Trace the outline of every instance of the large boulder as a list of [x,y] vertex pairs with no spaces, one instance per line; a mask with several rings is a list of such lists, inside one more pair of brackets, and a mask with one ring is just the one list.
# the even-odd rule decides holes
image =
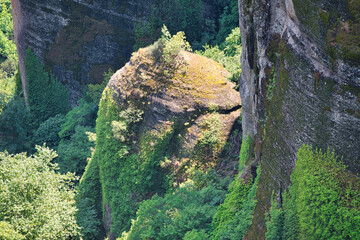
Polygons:
[[[155,194],[163,194],[169,189],[177,186],[190,178],[193,170],[203,171],[210,168],[217,169],[219,174],[230,175],[236,173],[240,143],[241,132],[235,129],[240,128],[238,121],[241,110],[240,96],[234,89],[235,85],[227,80],[228,72],[217,62],[195,54],[182,50],[177,54],[164,57],[164,50],[160,42],[134,53],[129,63],[113,75],[101,99],[96,129],[97,139],[95,152],[91,164],[96,164],[99,169],[100,188],[102,192],[105,228],[111,240],[131,226],[130,219],[135,216],[139,202],[149,198]],[[84,178],[90,179],[87,172]],[[82,185],[91,184],[84,181]]]

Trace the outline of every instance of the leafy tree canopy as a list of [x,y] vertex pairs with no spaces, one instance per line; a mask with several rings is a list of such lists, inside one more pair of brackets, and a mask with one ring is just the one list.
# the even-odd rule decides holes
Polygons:
[[11,155],[6,152],[0,152],[0,225],[5,225],[6,229],[0,231],[0,236],[5,234],[10,231],[23,236],[27,239],[67,239],[79,236],[79,228],[76,223],[75,216],[76,212],[75,201],[75,192],[72,186],[72,181],[75,180],[74,174],[70,174],[62,175],[55,172],[58,166],[50,162],[57,156],[55,152],[47,148],[37,146],[37,153],[31,156],[27,156],[23,153],[15,155]]

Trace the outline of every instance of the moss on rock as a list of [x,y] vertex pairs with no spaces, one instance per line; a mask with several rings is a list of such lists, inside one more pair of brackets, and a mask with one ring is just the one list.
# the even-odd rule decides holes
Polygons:
[[[162,195],[171,189],[186,181],[194,170],[204,170],[218,165],[222,158],[234,163],[238,159],[229,152],[223,151],[226,142],[233,130],[233,126],[239,117],[241,103],[239,94],[233,89],[235,85],[227,80],[228,72],[214,61],[183,50],[171,57],[171,62],[163,58],[163,46],[159,42],[154,45],[134,53],[129,63],[113,75],[101,99],[96,128],[97,140],[93,160],[98,163],[105,229],[108,235],[112,239],[128,229],[141,201],[151,198],[155,194]],[[240,142],[234,142],[235,148],[239,148]],[[86,186],[86,180],[81,184]],[[230,170],[235,172],[237,168]],[[211,149],[211,153],[206,152]]]

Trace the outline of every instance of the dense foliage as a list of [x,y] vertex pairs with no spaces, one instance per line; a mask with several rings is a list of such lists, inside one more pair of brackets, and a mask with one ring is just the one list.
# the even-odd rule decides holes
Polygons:
[[52,74],[49,75],[44,69],[43,64],[39,62],[39,61],[33,52],[29,48],[26,52],[26,58],[25,63],[27,83],[28,101],[34,127],[38,127],[40,123],[58,114],[66,114],[70,110],[70,106],[68,100],[68,94],[67,90],[64,85],[57,81]]
[[79,227],[77,226],[75,218],[76,210],[74,197],[75,193],[72,186],[72,181],[75,179],[73,174],[62,175],[55,172],[57,166],[50,162],[56,157],[56,153],[46,148],[37,147],[37,153],[29,157],[24,154],[10,155],[7,153],[0,153],[0,224],[5,227],[0,234],[4,236],[10,232],[22,235],[17,239],[68,239],[71,237],[79,236]]
[[223,189],[219,189],[212,185],[207,186],[199,190],[189,183],[178,189],[173,193],[166,194],[163,198],[156,195],[150,200],[142,202],[138,211],[136,220],[132,223],[132,227],[128,233],[123,233],[122,240],[141,239],[157,239],[161,240],[174,239],[183,239],[185,235],[190,239],[190,232],[193,236],[196,230],[197,234],[201,233],[207,237],[210,229],[213,216],[215,213],[218,205],[224,200],[226,191]]
[[239,80],[241,72],[241,65],[240,61],[241,51],[241,40],[240,29],[237,27],[232,30],[230,34],[226,37],[225,41],[219,46],[217,45],[213,47],[207,45],[203,46],[204,50],[199,50],[194,52],[201,55],[212,59],[218,62],[224,66],[232,75],[228,78],[232,81],[236,82]]
[[3,0],[0,4],[0,114],[6,105],[12,98],[15,93],[17,87],[16,85],[15,74],[17,66],[17,56],[16,47],[14,41],[13,29],[11,9],[11,0]]
[[[214,217],[212,225],[212,239],[242,239],[252,222],[253,212],[255,208],[255,198],[258,182],[260,178],[260,168],[258,168],[254,181],[250,181],[246,182],[244,179],[240,178],[242,171],[239,171],[238,175],[231,184],[229,188],[229,193],[226,197],[224,203],[220,205],[217,212]],[[243,169],[245,163],[249,156],[249,151],[252,140],[249,136],[246,140],[242,142],[240,157],[240,163],[239,170]]]
[[216,45],[220,44],[224,41],[224,37],[228,35],[232,30],[238,26],[238,11],[237,0],[230,0],[214,1],[210,4],[201,0],[158,0],[154,2],[152,12],[148,23],[136,25],[135,34],[135,49],[149,45],[159,38],[161,34],[161,29],[164,24],[169,28],[169,32],[173,34],[180,31],[184,31],[189,41],[194,49],[199,49],[207,43]]
[[267,225],[268,230],[267,239],[356,239],[360,238],[360,197],[359,189],[360,185],[359,178],[346,171],[345,167],[330,150],[324,153],[320,150],[313,149],[305,145],[299,149],[297,162],[295,170],[291,177],[292,183],[288,195],[285,195],[282,208],[277,210],[277,204],[274,204],[270,213],[270,219]]
[[48,119],[44,122],[40,124],[39,128],[34,132],[33,141],[35,144],[40,145],[46,143],[47,147],[54,149],[59,145],[60,140],[59,133],[61,129],[62,124],[64,124],[66,119],[64,115],[60,114],[57,115]]

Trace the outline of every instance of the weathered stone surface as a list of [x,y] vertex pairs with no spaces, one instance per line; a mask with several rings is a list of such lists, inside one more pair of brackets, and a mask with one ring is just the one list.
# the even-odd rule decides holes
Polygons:
[[[359,7],[359,1],[315,1],[281,0],[274,1],[260,0],[250,1],[240,0],[240,23],[243,47],[242,62],[242,73],[240,86],[243,105],[243,126],[244,134],[256,135],[256,156],[261,165],[262,174],[257,193],[257,205],[252,226],[245,239],[265,239],[265,213],[269,209],[272,190],[280,194],[290,185],[290,175],[295,165],[297,151],[302,144],[308,144],[321,149],[334,149],[337,155],[342,156],[350,172],[360,175],[360,84]],[[274,88],[269,87],[273,80]]]
[[[213,166],[222,175],[232,175],[236,172],[239,152],[241,131],[233,131],[239,127],[237,121],[240,116],[241,101],[238,92],[234,89],[235,85],[226,79],[229,73],[217,62],[189,52],[181,51],[174,61],[170,64],[163,60],[159,60],[157,45],[142,49],[132,55],[130,62],[112,76],[101,100],[97,128],[97,137],[104,137],[104,132],[112,126],[112,137],[107,132],[106,139],[98,139],[94,155],[99,164],[101,183],[105,206],[104,218],[106,222],[105,228],[111,240],[121,233],[120,228],[127,230],[126,226],[130,223],[129,215],[120,218],[123,223],[116,222],[116,214],[122,211],[113,211],[121,204],[125,204],[135,215],[136,207],[129,206],[130,202],[135,204],[150,197],[155,194],[160,194],[166,184],[160,180],[162,175],[166,175],[172,179],[175,186],[187,180],[191,168],[203,170]],[[155,185],[152,190],[145,188],[144,192],[139,193],[139,187],[131,181],[131,176],[125,177],[135,153],[139,166],[147,161],[153,161],[141,169],[151,167],[151,171],[158,171],[154,180],[150,175],[148,181]],[[131,123],[127,122],[126,132],[117,134],[113,124],[121,124],[133,117],[137,118]],[[127,155],[118,155],[119,147],[112,153],[115,144],[127,145]],[[202,145],[198,143],[211,133],[214,140],[212,145]],[[115,188],[120,193],[121,203],[116,204],[117,198],[108,191]],[[137,114],[113,120],[117,117],[131,112]],[[225,144],[230,138],[233,142],[224,149]],[[130,194],[124,189],[123,184],[132,190]],[[116,156],[108,160],[103,155],[114,155]],[[109,169],[112,165],[120,166],[115,169]],[[112,179],[118,179],[116,184],[111,183]],[[115,235],[113,224],[117,226]],[[156,154],[156,158],[152,159],[152,154]],[[142,185],[149,184],[145,181]]]
[[31,48],[44,63],[46,68],[54,73],[57,78],[69,88],[71,98],[70,103],[75,104],[81,93],[83,84],[99,82],[103,80],[102,74],[110,68],[114,70],[123,66],[128,59],[133,49],[134,39],[134,24],[146,20],[151,10],[151,0],[121,1],[100,1],[70,0],[58,1],[54,0],[38,1],[12,0],[15,38],[18,50],[22,81],[26,88],[26,78],[24,70],[24,61],[26,48]]

